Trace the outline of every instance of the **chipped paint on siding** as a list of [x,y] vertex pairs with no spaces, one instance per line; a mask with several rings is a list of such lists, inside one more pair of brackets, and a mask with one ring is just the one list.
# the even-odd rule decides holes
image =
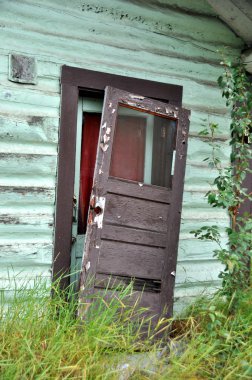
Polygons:
[[[218,64],[220,57],[216,50],[228,45],[230,57],[239,55],[244,43],[221,22],[216,18],[206,1],[164,0],[154,1],[132,0],[128,1],[110,0],[103,2],[95,0],[70,2],[66,0],[45,0],[41,2],[34,0],[2,0],[1,5],[0,90],[0,288],[14,289],[15,285],[9,275],[19,276],[15,283],[30,282],[40,277],[50,278],[51,272],[54,223],[54,214],[60,99],[60,69],[62,64],[184,86],[183,106],[192,110],[186,176],[175,293],[176,309],[180,310],[183,304],[206,289],[214,289],[219,284],[218,279],[219,266],[212,256],[213,244],[195,240],[189,232],[203,224],[214,222],[224,229],[228,222],[225,212],[209,208],[203,196],[209,188],[209,183],[216,175],[202,161],[209,152],[208,140],[198,136],[199,131],[210,122],[216,122],[223,126],[219,139],[223,143],[222,160],[228,161],[229,147],[227,143],[228,133],[228,113],[215,80],[222,71]],[[37,85],[19,84],[8,80],[8,58],[10,53],[35,57],[37,64]]]

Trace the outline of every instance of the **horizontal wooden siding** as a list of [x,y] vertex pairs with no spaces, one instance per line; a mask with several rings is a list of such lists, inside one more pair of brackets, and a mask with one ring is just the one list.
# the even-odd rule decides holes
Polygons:
[[[209,188],[209,182],[216,175],[202,160],[209,155],[208,140],[198,136],[199,131],[210,122],[218,122],[223,128],[219,137],[222,144],[223,162],[227,162],[229,153],[228,138],[228,113],[215,81],[222,71],[219,62],[221,58],[217,50],[227,46],[230,57],[238,56],[243,44],[214,14],[207,2],[177,0],[121,1],[117,0],[70,2],[66,0],[45,0],[41,2],[34,0],[3,0],[0,5],[0,33],[1,37],[0,58],[0,288],[11,290],[27,281],[33,284],[34,280],[42,278],[51,278],[55,199],[58,133],[60,104],[60,69],[63,64],[116,74],[180,85],[184,87],[183,106],[192,110],[183,208],[175,296],[175,310],[179,311],[186,301],[206,290],[213,290],[218,284],[218,274],[220,266],[212,256],[214,245],[193,239],[190,231],[205,224],[217,224],[224,228],[228,222],[225,211],[208,208],[204,195]],[[36,85],[19,84],[8,81],[8,56],[11,52],[32,56],[37,59],[38,81]]]

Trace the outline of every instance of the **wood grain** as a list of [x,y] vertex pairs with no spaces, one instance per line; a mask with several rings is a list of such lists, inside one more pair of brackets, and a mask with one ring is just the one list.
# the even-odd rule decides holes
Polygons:
[[145,184],[132,181],[120,179],[109,177],[106,186],[106,191],[109,193],[125,195],[137,198],[155,201],[168,204],[170,203],[171,195],[171,191],[168,189],[156,186],[150,185]]
[[166,233],[155,232],[151,230],[145,231],[147,230],[141,230],[132,228],[128,228],[124,226],[119,226],[104,224],[102,232],[102,239],[107,240],[111,240],[139,244],[143,244],[147,246],[160,247],[166,247]]
[[154,202],[118,195],[114,195],[108,194],[106,202],[106,210],[104,220],[105,223],[110,224],[127,226],[146,230],[150,230],[164,233],[167,231],[168,211],[168,206]]
[[102,241],[99,259],[97,267],[97,272],[102,273],[123,275],[124,276],[146,278],[157,279],[161,278],[162,269],[164,261],[164,250],[161,248],[157,248],[137,245],[112,241]]

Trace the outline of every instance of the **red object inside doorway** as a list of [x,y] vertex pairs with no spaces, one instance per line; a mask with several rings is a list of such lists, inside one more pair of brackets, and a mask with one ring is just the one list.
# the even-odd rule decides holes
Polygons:
[[96,160],[96,154],[99,135],[100,124],[101,120],[101,114],[95,113],[84,113],[84,118],[82,134],[81,162],[80,173],[80,188],[79,205],[78,228],[78,234],[84,234],[86,233],[89,204],[92,188],[94,171]]

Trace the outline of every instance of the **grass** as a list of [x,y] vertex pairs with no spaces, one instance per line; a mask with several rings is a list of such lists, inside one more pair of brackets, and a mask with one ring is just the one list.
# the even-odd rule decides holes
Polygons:
[[211,300],[201,299],[189,310],[188,315],[178,321],[174,322],[174,335],[178,340],[181,336],[187,343],[187,347],[181,356],[171,355],[170,364],[160,379],[177,379],[181,380],[186,379],[194,380],[207,379],[229,380],[244,379],[252,379],[252,288],[239,295],[237,304],[234,309],[232,302],[228,303],[216,296]]
[[[132,291],[131,286],[123,289],[109,301],[96,296],[91,306],[83,305],[88,310],[87,316],[83,321],[76,317],[77,302],[73,297],[69,302],[60,296],[57,285],[53,285],[54,297],[50,297],[49,289],[40,282],[32,290],[24,289],[16,292],[13,301],[8,303],[2,296],[1,309],[0,354],[0,378],[5,380],[28,379],[119,379],[118,363],[122,363],[126,356],[138,352],[156,351],[160,349],[162,343],[153,341],[150,334],[141,339],[141,324],[145,321],[147,326],[150,321],[143,318],[143,310],[138,311],[136,304],[130,307],[126,307],[127,300]],[[175,342],[183,342],[183,347],[179,355],[173,349],[168,360],[168,354],[159,359],[155,375],[136,370],[130,379],[192,380],[209,379],[252,379],[252,288],[241,295],[235,310],[226,302],[216,297],[210,300],[200,300],[182,317],[173,322],[172,337]]]
[[[138,310],[135,305],[127,307],[125,302],[132,291],[131,285],[118,292],[117,296],[105,301],[97,295],[88,309],[87,316],[84,321],[75,317],[78,304],[74,297],[69,301],[63,299],[58,290],[57,284],[53,286],[54,298],[49,297],[50,293],[47,287],[40,283],[31,290],[24,289],[17,291],[12,302],[7,304],[2,296],[2,312],[0,336],[0,379],[109,379],[118,378],[118,372],[115,364],[122,354],[128,354],[138,351],[150,349],[151,339],[140,340],[141,332],[140,326],[143,322],[143,310]],[[87,308],[88,304],[83,306]]]

